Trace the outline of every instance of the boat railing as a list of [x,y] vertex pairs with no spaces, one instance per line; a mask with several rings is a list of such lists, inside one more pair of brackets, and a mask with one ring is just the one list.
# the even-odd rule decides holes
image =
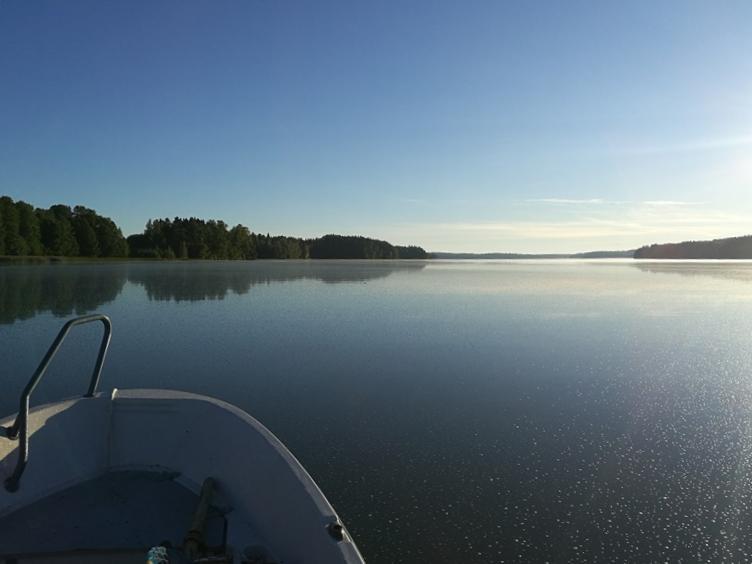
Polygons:
[[7,491],[14,492],[18,490],[21,477],[28,462],[29,454],[28,424],[30,397],[73,326],[81,325],[97,321],[101,321],[104,327],[104,331],[97,358],[87,391],[84,397],[89,398],[93,397],[97,390],[105,357],[110,343],[112,328],[111,320],[104,314],[92,314],[72,319],[63,326],[34,373],[22,392],[19,403],[19,410],[14,422],[10,427],[4,428],[6,437],[12,440],[19,439],[19,449],[17,461],[14,471],[11,476],[6,479],[4,484]]

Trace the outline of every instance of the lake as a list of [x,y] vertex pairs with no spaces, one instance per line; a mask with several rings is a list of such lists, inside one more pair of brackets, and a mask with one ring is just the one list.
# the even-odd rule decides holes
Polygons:
[[[0,415],[16,411],[18,395],[65,319],[95,310],[112,316],[114,333],[100,388],[161,387],[187,390],[225,399],[248,411],[273,431],[302,462],[340,514],[369,563],[446,563],[619,561],[744,561],[752,555],[752,263],[741,262],[560,261],[424,261],[115,262],[0,266]],[[101,330],[97,324],[74,331],[32,399],[35,404],[84,392]]]

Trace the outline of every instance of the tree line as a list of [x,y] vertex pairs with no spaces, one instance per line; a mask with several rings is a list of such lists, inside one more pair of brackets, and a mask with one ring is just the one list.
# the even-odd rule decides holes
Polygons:
[[634,258],[639,259],[752,259],[752,236],[744,236],[704,241],[687,241],[679,243],[658,244],[642,247],[635,251]]
[[54,205],[47,209],[36,208],[23,201],[14,202],[11,198],[4,196],[0,198],[0,255],[31,256],[50,255],[59,256],[112,257],[124,257],[128,255],[128,247],[126,241],[117,225],[109,218],[98,215],[94,210],[81,206],[76,206],[72,209],[65,205]]
[[127,240],[132,256],[144,258],[249,260],[258,259],[419,259],[429,258],[427,252],[418,246],[395,246],[385,241],[359,236],[326,235],[322,237],[310,239],[254,233],[241,224],[230,228],[221,220],[204,220],[193,217],[176,219],[158,219],[148,221],[144,233],[130,236]]
[[395,246],[385,241],[359,236],[328,235],[310,239],[254,233],[247,227],[239,224],[231,228],[223,221],[181,217],[149,220],[143,232],[125,238],[115,223],[109,218],[98,215],[94,210],[81,206],[53,205],[49,209],[35,208],[27,203],[4,196],[0,200],[0,255],[31,256],[37,255],[99,257],[124,257],[174,259],[250,260],[257,259],[426,259],[429,255],[419,246]]

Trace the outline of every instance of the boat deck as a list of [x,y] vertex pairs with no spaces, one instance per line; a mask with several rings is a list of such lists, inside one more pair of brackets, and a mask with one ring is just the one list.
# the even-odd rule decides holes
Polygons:
[[[199,497],[177,482],[174,474],[137,471],[120,471],[108,473],[100,477],[74,486],[38,501],[0,518],[0,560],[1,564],[40,562],[145,562],[148,549],[166,542],[175,547],[181,546],[190,527]],[[223,545],[225,519],[219,511],[212,507],[207,518],[205,538],[209,546]]]
[[[303,562],[310,564],[362,564],[363,559],[328,501],[299,462],[269,430],[240,409],[218,399],[172,390],[114,390],[109,393],[97,393],[90,397],[75,397],[35,407],[26,417],[26,443],[0,437],[0,481],[15,475],[21,444],[30,444],[30,453],[17,491],[10,491],[0,485],[0,564],[25,564],[33,562],[128,562],[145,562],[149,548],[170,543],[170,561],[180,562],[180,553],[187,557],[203,556],[215,563],[222,561]],[[0,420],[0,426],[10,428],[17,418],[13,416]],[[188,531],[195,522],[198,529],[205,522],[205,535]]]

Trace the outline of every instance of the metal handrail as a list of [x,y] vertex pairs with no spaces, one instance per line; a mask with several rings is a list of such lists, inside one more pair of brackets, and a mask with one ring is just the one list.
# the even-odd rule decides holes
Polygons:
[[95,366],[91,378],[87,392],[83,397],[90,398],[94,396],[99,382],[104,361],[110,342],[112,330],[111,320],[104,314],[93,314],[72,319],[63,326],[23,391],[20,399],[18,414],[13,424],[5,429],[6,437],[12,440],[19,438],[19,453],[15,469],[12,475],[5,480],[5,489],[10,492],[18,491],[20,479],[28,462],[29,449],[28,434],[28,426],[29,404],[30,397],[72,327],[100,320],[104,326],[104,332]]

